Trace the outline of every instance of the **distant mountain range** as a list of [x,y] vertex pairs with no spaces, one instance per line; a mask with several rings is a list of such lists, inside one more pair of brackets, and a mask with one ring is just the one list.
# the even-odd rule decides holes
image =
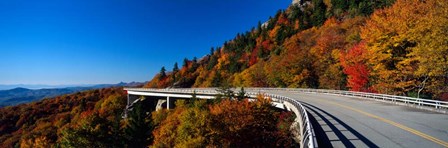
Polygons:
[[[81,84],[75,85],[77,84],[63,85],[54,85],[36,84],[16,84],[4,85],[0,84],[0,90],[8,90],[16,88],[20,88],[35,89],[49,89],[60,88],[77,87],[92,87],[102,85],[114,85],[112,84]],[[121,83],[123,83],[122,81]]]
[[[57,96],[61,95],[74,93],[86,90],[103,88],[112,87],[134,87],[143,86],[145,82],[133,82],[127,83],[121,82],[117,84],[109,84],[87,85],[78,85],[80,86],[66,85],[55,86],[47,85],[0,85],[0,89],[5,88],[13,86],[20,86],[15,88],[7,90],[0,90],[0,108],[2,107],[14,105],[36,101],[44,98],[48,98]],[[42,88],[40,89],[32,89],[34,88]]]
[[20,84],[2,85],[0,83],[0,90],[7,90],[17,88],[37,89],[41,89],[48,88],[46,89],[53,88],[59,88],[76,87],[88,87],[96,85],[94,84],[89,84],[71,85],[50,85],[32,84]]

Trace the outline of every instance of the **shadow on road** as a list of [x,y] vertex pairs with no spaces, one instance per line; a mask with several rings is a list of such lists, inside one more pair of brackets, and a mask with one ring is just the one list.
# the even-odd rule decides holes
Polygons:
[[[319,147],[333,147],[331,143],[333,141],[339,141],[346,147],[359,147],[352,142],[356,141],[360,141],[369,147],[378,148],[378,146],[358,132],[336,117],[329,113],[313,105],[303,102],[299,102],[303,104],[310,116],[309,116],[316,135],[317,142]],[[340,125],[357,138],[350,138],[342,133],[343,129],[339,129],[335,126]],[[328,137],[328,133],[334,133],[338,139],[332,139],[332,140]],[[326,126],[330,127],[331,131],[325,131],[322,126]],[[326,123],[324,124],[320,123],[317,121],[322,121]],[[330,122],[334,120],[336,122]],[[313,116],[318,115],[315,117]]]

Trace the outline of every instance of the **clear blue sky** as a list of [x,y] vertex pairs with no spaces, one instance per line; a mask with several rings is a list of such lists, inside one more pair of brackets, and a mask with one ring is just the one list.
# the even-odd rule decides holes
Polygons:
[[170,70],[176,61],[181,65],[185,57],[191,59],[195,56],[199,58],[210,52],[210,47],[221,46],[224,41],[231,39],[238,33],[247,31],[256,26],[259,20],[264,22],[278,10],[287,8],[292,0],[42,0],[1,0],[0,5],[0,84],[87,84],[110,83],[137,81],[148,81],[164,66]]

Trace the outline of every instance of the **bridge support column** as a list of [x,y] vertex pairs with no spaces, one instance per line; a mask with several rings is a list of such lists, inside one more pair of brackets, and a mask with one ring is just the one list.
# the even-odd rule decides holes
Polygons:
[[170,100],[168,95],[167,100],[167,109],[170,109],[170,104],[171,106]]
[[174,104],[175,100],[174,98],[170,98],[168,95],[167,100],[167,109],[173,109],[174,108]]
[[156,110],[157,111],[163,108],[164,103],[165,103],[168,101],[164,99],[157,99]]

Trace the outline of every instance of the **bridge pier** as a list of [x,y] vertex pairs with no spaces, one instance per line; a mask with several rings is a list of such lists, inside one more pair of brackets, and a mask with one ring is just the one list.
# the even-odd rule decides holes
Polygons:
[[157,99],[156,111],[161,110],[159,109],[163,109],[164,104],[167,104],[167,100],[163,99]]
[[174,98],[170,98],[168,95],[167,100],[167,109],[173,109],[175,104],[176,99]]
[[175,101],[178,100],[172,97],[170,99],[169,95],[168,97],[165,98],[167,99],[157,99],[156,111],[157,111],[165,107],[167,109],[173,109],[175,106]]
[[172,104],[170,101],[170,97],[168,95],[167,97],[167,109],[170,109],[170,105]]

